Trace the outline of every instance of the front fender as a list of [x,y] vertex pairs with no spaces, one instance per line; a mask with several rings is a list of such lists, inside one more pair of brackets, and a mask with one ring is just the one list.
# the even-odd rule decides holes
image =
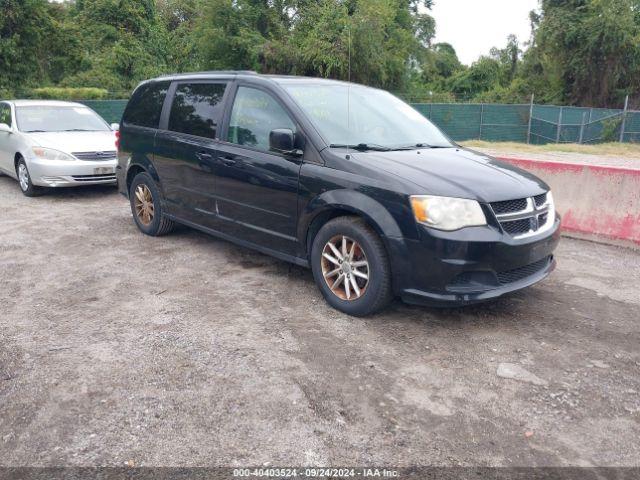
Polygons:
[[362,193],[354,190],[340,189],[325,192],[315,197],[306,205],[301,214],[298,230],[298,238],[307,239],[310,228],[315,220],[323,215],[336,210],[346,211],[362,217],[384,238],[399,238],[403,236],[399,225],[386,208],[381,203]]

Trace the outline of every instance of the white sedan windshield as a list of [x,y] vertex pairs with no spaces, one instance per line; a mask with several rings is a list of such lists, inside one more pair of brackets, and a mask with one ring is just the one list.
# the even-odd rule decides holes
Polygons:
[[304,84],[296,83],[282,85],[305,112],[328,143],[332,145],[376,145],[381,147],[392,148],[416,146],[447,147],[453,146],[444,134],[427,119],[409,105],[387,92],[357,85],[338,84],[326,85],[315,83]]
[[108,131],[110,128],[105,121],[89,108],[73,106],[74,107],[42,106],[18,106],[16,109],[16,117],[19,130],[23,132],[49,132],[72,131]]

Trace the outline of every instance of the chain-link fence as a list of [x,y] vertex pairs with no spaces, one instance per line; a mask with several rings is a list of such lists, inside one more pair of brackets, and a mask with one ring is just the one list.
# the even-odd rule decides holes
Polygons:
[[456,141],[473,140],[500,141],[509,141],[534,144],[563,143],[640,142],[640,111],[577,107],[527,104],[517,105],[482,104],[456,104],[421,103],[412,105],[435,123]]
[[531,134],[531,143],[580,143],[584,144],[606,142],[640,142],[640,112],[628,110],[602,109],[593,108],[542,106],[535,105],[532,111]]
[[[475,140],[482,140],[494,142],[514,142],[538,144],[559,143],[640,142],[640,111],[543,105],[527,104],[514,105],[492,104],[422,103],[412,105],[425,116],[430,119],[456,141]],[[81,102],[96,110],[108,123],[119,123],[128,100],[94,100]]]
[[526,142],[529,124],[530,105],[465,104],[433,104],[413,104],[415,108],[441,128],[453,139],[457,141],[476,139],[491,141],[503,141]]

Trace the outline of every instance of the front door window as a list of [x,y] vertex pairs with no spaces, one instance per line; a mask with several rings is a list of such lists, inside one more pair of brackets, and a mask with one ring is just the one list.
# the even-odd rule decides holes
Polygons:
[[269,153],[269,135],[272,130],[279,129],[289,129],[295,132],[296,128],[294,123],[285,110],[272,96],[258,89],[247,87],[239,87],[236,96],[231,114],[227,140],[232,143],[249,147],[264,151]]

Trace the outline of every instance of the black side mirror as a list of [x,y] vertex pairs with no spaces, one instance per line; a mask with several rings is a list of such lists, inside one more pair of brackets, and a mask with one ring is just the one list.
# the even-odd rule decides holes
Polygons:
[[295,135],[293,131],[289,129],[273,129],[269,135],[269,140],[270,150],[280,153],[296,156],[301,156],[303,152],[295,147]]

